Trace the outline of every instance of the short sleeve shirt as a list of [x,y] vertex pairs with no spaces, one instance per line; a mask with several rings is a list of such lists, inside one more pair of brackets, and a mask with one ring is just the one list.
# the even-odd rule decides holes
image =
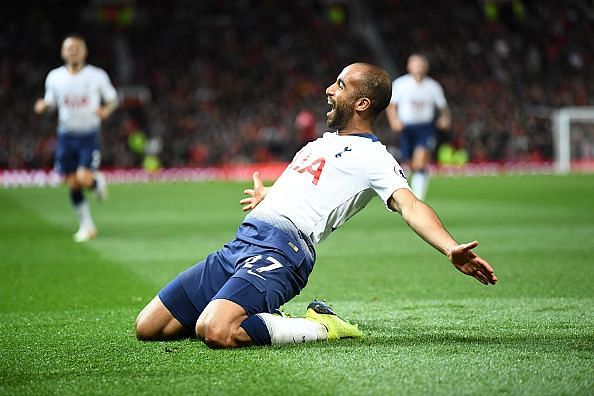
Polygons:
[[400,165],[375,136],[370,134],[340,136],[336,133],[327,132],[321,138],[309,143],[297,153],[293,160],[269,191],[266,197],[250,214],[256,217],[267,218],[274,216],[280,216],[288,219],[315,244],[319,243],[367,205],[374,196],[379,196],[386,205],[393,192],[399,189],[409,189],[405,175]]
[[111,83],[108,75],[103,69],[90,65],[85,65],[80,71],[75,74],[70,73],[65,66],[51,70],[46,79],[44,100],[50,105],[58,107],[58,133],[83,133],[100,127],[101,119],[95,112],[101,105],[101,101],[109,102],[117,99],[117,92]]

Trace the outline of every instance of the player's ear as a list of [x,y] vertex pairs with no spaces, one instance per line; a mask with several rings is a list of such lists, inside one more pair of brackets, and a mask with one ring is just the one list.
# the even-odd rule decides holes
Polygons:
[[355,106],[355,110],[361,112],[365,111],[370,108],[371,104],[371,100],[369,98],[363,97],[365,98],[359,98],[356,102]]

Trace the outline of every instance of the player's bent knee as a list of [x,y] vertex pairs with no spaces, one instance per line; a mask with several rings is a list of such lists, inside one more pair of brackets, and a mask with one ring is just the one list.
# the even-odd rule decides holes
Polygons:
[[65,183],[67,184],[70,189],[77,190],[81,188],[80,184],[79,184],[75,174],[68,174],[65,179]]
[[227,333],[223,331],[215,331],[211,330],[207,332],[204,341],[209,347],[214,349],[223,348],[231,348],[236,346],[230,338],[229,338]]
[[143,316],[142,318],[139,314],[135,324],[135,333],[138,340],[143,341],[160,341],[176,339],[187,337],[190,336],[184,328],[177,322],[172,321],[164,322],[159,321],[154,318]]
[[76,174],[76,179],[79,186],[90,187],[93,183],[93,177],[92,173],[88,170],[84,170],[80,171],[80,169]]
[[138,340],[143,341],[149,341],[157,339],[157,333],[154,326],[152,325],[150,320],[141,312],[138,316],[135,323],[135,333]]
[[251,340],[240,326],[243,321],[248,317],[243,307],[233,302],[222,299],[217,299],[212,301],[208,304],[200,315],[195,326],[196,336],[203,340],[210,348],[231,348],[249,344]]
[[140,312],[135,321],[135,333],[137,338],[142,341],[165,340],[176,339],[189,336],[187,329],[176,319],[172,315],[157,296]]
[[211,348],[230,348],[237,347],[238,344],[234,336],[235,333],[229,325],[212,321],[202,320],[198,320],[196,327],[196,335],[201,339]]
[[206,329],[205,321],[200,318],[199,318],[196,323],[195,330],[196,336],[201,339],[204,340],[205,336],[205,327]]

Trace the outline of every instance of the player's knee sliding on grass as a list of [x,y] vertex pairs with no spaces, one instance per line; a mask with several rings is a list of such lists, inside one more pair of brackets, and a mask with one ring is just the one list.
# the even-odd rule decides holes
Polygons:
[[[183,272],[158,293],[157,297],[140,313],[136,325],[138,339],[148,340],[177,338],[194,334],[212,347],[234,347],[246,345],[266,345],[321,340],[328,338],[352,337],[354,333],[345,331],[348,326],[330,310],[320,311],[324,304],[319,303],[308,310],[307,319],[287,318],[274,314],[278,308],[298,294],[305,285],[313,267],[313,254],[298,232],[287,227],[284,231],[258,220],[247,218],[238,230],[235,240],[225,245],[222,249],[209,255],[206,259]],[[318,309],[319,314],[315,315],[311,309]],[[328,316],[334,317],[323,321]]]
[[[304,318],[290,318],[277,313],[264,313],[253,315],[248,317],[240,306],[230,301],[224,300],[214,300],[207,307],[200,316],[196,323],[195,336],[201,339],[209,346],[213,348],[230,348],[253,345],[279,345],[341,339],[342,338],[360,338],[362,334],[358,327],[343,320],[327,305],[323,302],[315,301],[309,304]],[[150,315],[145,308],[139,315],[136,322],[136,335],[142,341],[169,340],[194,336],[178,321],[174,318],[160,301],[157,296]]]
[[254,187],[244,191],[250,196],[240,202],[249,213],[235,235],[235,239],[176,277],[140,313],[136,322],[136,336],[142,340],[157,340],[196,336],[212,347],[222,348],[252,345],[275,345],[362,337],[359,329],[341,319],[326,304],[315,301],[309,305],[304,318],[287,318],[275,314],[276,310],[301,292],[312,272],[316,256],[315,247],[367,205],[373,197],[379,196],[389,210],[400,214],[411,228],[425,241],[446,256],[457,269],[485,284],[494,284],[497,279],[488,263],[472,252],[479,242],[458,244],[445,229],[434,211],[411,192],[401,167],[371,131],[376,118],[388,105],[391,95],[390,77],[385,71],[372,65],[357,63],[345,68],[326,92],[331,109],[327,114],[328,126],[334,130],[304,147],[271,188],[264,187],[258,173],[254,173]]
[[[214,312],[205,318],[201,317],[197,322],[196,331],[198,337],[204,340],[206,344],[212,347],[235,347],[247,345],[275,345],[294,344],[317,341],[334,340],[342,338],[358,338],[363,335],[356,325],[351,325],[336,315],[325,303],[314,301],[308,306],[305,318],[291,318],[276,314],[264,313],[253,315],[248,317],[240,316],[240,320],[218,322],[224,315]],[[218,305],[230,305],[232,302],[222,300],[214,303]],[[236,323],[240,323],[238,328]]]

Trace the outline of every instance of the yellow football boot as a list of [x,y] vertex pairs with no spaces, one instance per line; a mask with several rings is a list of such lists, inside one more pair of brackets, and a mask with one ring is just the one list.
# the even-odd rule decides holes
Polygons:
[[324,302],[315,300],[308,305],[305,318],[324,325],[328,331],[328,340],[334,340],[344,338],[361,338],[362,334],[357,325],[353,325],[343,320]]

